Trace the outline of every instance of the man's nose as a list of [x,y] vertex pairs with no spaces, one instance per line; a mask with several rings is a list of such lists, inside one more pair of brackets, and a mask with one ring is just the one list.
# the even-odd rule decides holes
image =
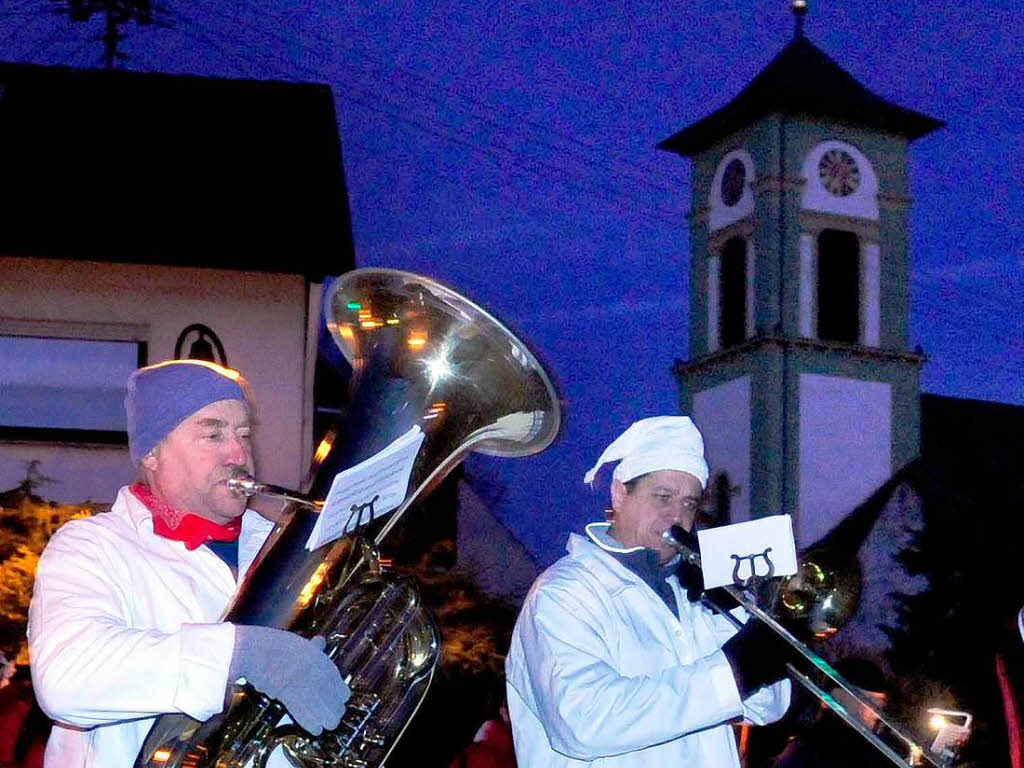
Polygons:
[[681,525],[689,530],[689,526],[692,521],[695,510],[691,502],[683,501],[673,507],[673,515],[675,524]]
[[233,436],[227,440],[226,455],[226,459],[227,463],[239,465],[248,465],[250,455],[248,442],[244,439],[238,436]]

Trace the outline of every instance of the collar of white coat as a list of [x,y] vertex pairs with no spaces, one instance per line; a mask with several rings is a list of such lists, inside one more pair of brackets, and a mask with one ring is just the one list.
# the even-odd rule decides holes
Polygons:
[[149,531],[152,531],[152,513],[130,490],[130,486],[123,486],[120,490],[115,505],[121,503],[135,530],[141,530],[145,523]]
[[574,533],[570,534],[566,548],[570,555],[587,568],[603,585],[611,594],[627,587],[637,587],[644,584],[643,580],[615,557],[615,553],[630,553],[643,547],[623,548],[606,533],[611,523],[603,522],[595,522],[585,526],[586,537]]
[[[152,519],[153,515],[150,509],[130,491],[130,486],[123,486],[120,490],[115,505],[122,505],[136,531],[142,529],[144,523],[148,533],[153,531]],[[275,525],[253,510],[247,508],[242,518],[242,533],[239,538],[240,549],[244,549],[246,543],[252,539],[257,540],[256,549],[257,551]],[[255,556],[256,552],[252,551],[249,561]]]
[[585,531],[590,540],[603,550],[614,553],[621,554],[627,554],[644,549],[640,546],[628,547],[624,547],[609,534],[609,530],[611,526],[611,522],[593,522],[585,525]]
[[[618,554],[629,554],[645,548],[640,546],[632,547],[624,547],[608,533],[611,522],[593,522],[585,526],[585,531],[592,542],[605,551]],[[662,566],[674,565],[682,558],[678,554]],[[1024,608],[1021,613],[1024,614]]]
[[[585,525],[585,531],[590,540],[604,551],[615,554],[629,554],[645,549],[641,546],[625,547],[610,535],[609,531],[611,526],[611,522],[593,522]],[[678,563],[681,558],[678,554],[662,566],[671,566]]]
[[[242,519],[242,529],[239,539],[239,561],[238,580],[244,577],[266,539],[274,527],[274,523],[264,518],[256,511],[247,508]],[[153,533],[152,512],[130,490],[130,486],[123,486],[120,490],[114,506],[123,510],[136,531],[145,529],[147,533]],[[167,539],[166,541],[179,551],[184,552],[184,544]]]

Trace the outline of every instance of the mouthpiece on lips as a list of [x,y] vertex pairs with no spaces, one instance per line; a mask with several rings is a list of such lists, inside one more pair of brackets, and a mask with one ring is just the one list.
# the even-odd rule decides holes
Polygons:
[[257,481],[244,467],[238,467],[233,471],[232,476],[225,482],[229,491],[239,498],[243,497],[250,498],[256,496],[279,499],[283,501],[296,503],[319,511],[323,506],[323,501],[314,500],[297,491],[282,487]]
[[699,565],[700,561],[699,547],[696,536],[678,525],[673,525],[662,534],[662,538],[675,548],[677,549],[683,560],[690,564]]
[[260,491],[260,484],[255,481],[254,477],[243,468],[238,468],[233,471],[232,475],[226,482],[227,487],[230,492],[236,496],[241,497],[248,497],[254,495]]

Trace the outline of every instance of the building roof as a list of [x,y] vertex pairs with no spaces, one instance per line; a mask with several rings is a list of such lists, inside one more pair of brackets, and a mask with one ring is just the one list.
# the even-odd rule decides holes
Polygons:
[[239,80],[120,71],[88,70],[0,63],[0,211],[0,254],[299,273],[315,280],[352,269],[354,260],[348,199],[345,187],[333,97],[327,85]]
[[1017,514],[1024,502],[1024,474],[1020,470],[1020,456],[1024,454],[1024,406],[927,394],[921,394],[922,454],[903,467],[852,511],[814,546],[830,546],[849,553],[855,551],[864,540],[898,487],[905,483],[915,488],[927,502],[929,516],[940,514],[952,519],[970,509],[990,515],[987,525],[1002,526],[999,536],[1018,546],[1024,533],[1024,523]]
[[942,121],[892,103],[873,93],[803,36],[797,36],[733,99],[723,107],[659,143],[657,148],[690,157],[706,149],[723,137],[743,128],[766,115],[777,113],[827,119],[850,125],[916,139],[944,125]]

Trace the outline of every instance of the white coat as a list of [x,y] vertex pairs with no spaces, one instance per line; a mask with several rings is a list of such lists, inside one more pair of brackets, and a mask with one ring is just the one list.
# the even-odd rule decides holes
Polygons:
[[[203,721],[223,709],[228,673],[234,645],[234,625],[218,622],[237,586],[230,568],[205,545],[189,552],[183,543],[154,535],[151,512],[125,487],[120,492],[110,512],[67,523],[54,534],[40,558],[29,615],[28,633],[34,688],[41,707],[55,722],[44,756],[46,768],[116,768],[132,766],[156,715],[175,711]],[[244,516],[239,548],[242,574],[272,526],[250,510]]]
[[506,666],[508,700],[518,765],[530,768],[558,768],[587,765],[614,768],[669,766],[676,768],[737,768],[740,764],[730,721],[742,719],[759,725],[776,720],[788,709],[791,688],[788,679],[760,689],[743,702],[721,646],[737,630],[723,617],[716,615],[699,603],[689,603],[675,576],[669,578],[680,611],[677,617],[643,580],[591,541],[573,533],[567,543],[568,554],[543,573],[528,594],[515,627]]

